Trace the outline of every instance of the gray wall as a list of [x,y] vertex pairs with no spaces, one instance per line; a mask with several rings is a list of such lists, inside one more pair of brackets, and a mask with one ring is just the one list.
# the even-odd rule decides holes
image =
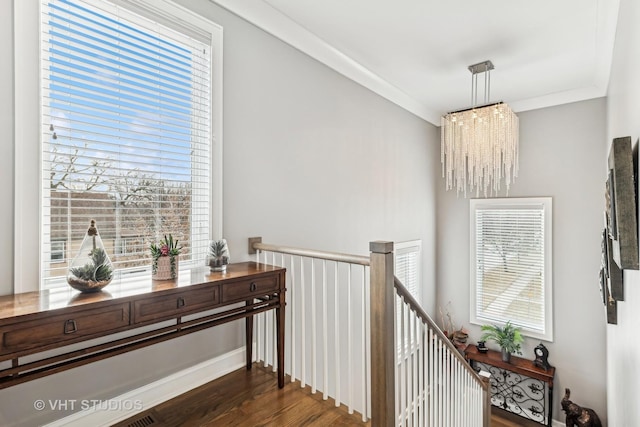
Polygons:
[[[625,302],[618,302],[618,325],[607,326],[607,370],[609,427],[623,427],[640,425],[640,405],[638,405],[638,390],[640,390],[640,341],[637,337],[640,326],[640,272],[627,270],[624,274]],[[606,178],[606,157],[613,137],[631,136],[633,144],[637,144],[640,133],[640,81],[638,74],[640,63],[640,29],[637,24],[640,20],[640,4],[635,0],[620,0],[619,18],[607,104],[608,121],[606,145],[606,152],[603,145],[601,172],[600,178],[603,183]]]
[[[565,419],[559,404],[565,387],[572,388],[572,397],[576,402],[593,408],[606,419],[605,340],[605,320],[599,290],[598,280],[604,187],[601,174],[603,158],[602,147],[605,136],[605,102],[604,98],[577,103],[520,113],[520,173],[510,191],[509,197],[551,196],[553,200],[553,265],[554,343],[545,343],[550,353],[549,362],[557,368],[556,374],[553,419]],[[481,334],[478,326],[469,324],[469,200],[456,197],[455,192],[445,192],[439,184],[437,215],[437,272],[437,303],[444,309],[451,301],[451,311],[457,323],[469,328],[471,341],[476,342]],[[533,349],[540,341],[528,337],[523,350],[523,357],[534,359]]]
[[[422,239],[425,269],[423,295],[428,310],[435,308],[435,198],[439,153],[437,129],[207,1],[179,1],[224,26],[224,232],[235,260],[246,260],[246,237],[261,235],[268,242],[367,255],[369,241],[380,239],[396,240]],[[102,399],[112,397],[243,345],[240,323],[227,325],[0,391],[0,425],[31,425],[65,416],[62,412],[36,412],[33,408],[34,399]],[[11,21],[13,2],[4,0],[0,4],[0,51],[3,55],[0,71],[2,126],[5,143],[0,165],[6,185],[0,187],[0,198],[12,201],[12,152],[15,142],[12,133],[13,51]],[[13,247],[13,207],[5,202],[0,208],[0,228],[7,249]],[[0,294],[12,293],[13,264],[9,250],[0,260]]]
[[[14,142],[13,79],[13,1],[3,0],[0,6],[0,48],[3,58],[0,68],[0,85],[2,89],[0,99],[0,127],[3,141],[0,145],[2,152],[0,156],[0,174],[3,184],[0,188],[0,197],[4,200],[13,200],[14,196],[13,188],[14,184]],[[0,295],[10,294],[13,290],[13,227],[13,203],[2,203],[0,207],[0,234],[5,242],[6,253],[0,261]]]

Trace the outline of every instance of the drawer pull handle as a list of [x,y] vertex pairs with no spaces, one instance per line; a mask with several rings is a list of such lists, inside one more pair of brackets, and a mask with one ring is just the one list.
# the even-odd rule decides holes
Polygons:
[[76,320],[70,319],[65,322],[64,329],[64,334],[68,334],[75,333],[77,330],[77,325],[75,321]]
[[250,285],[250,290],[251,292],[255,292],[257,288],[257,286],[255,282],[252,282]]
[[185,306],[186,305],[185,301],[183,297],[179,297],[177,301],[177,308],[180,308]]

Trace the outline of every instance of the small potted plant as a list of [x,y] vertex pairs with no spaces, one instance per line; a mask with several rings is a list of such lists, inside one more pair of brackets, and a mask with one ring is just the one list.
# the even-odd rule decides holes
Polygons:
[[209,254],[207,258],[207,265],[210,267],[211,271],[224,272],[229,262],[229,252],[226,240],[224,239],[220,239],[211,241],[209,247]]
[[501,348],[503,362],[510,362],[511,353],[523,354],[521,352],[521,345],[524,340],[519,327],[512,325],[510,321],[508,321],[504,326],[494,325],[483,325],[480,329],[484,332],[481,338],[483,341],[490,340],[496,342]]
[[172,235],[164,235],[164,239],[158,244],[152,243],[150,246],[152,257],[152,278],[155,280],[174,280],[178,278],[179,265],[179,261],[178,257],[182,248],[178,244],[178,239],[174,240]]
[[83,292],[97,292],[111,282],[114,273],[106,253],[103,248],[94,248],[89,255],[90,259],[83,265],[78,267],[71,267],[67,279],[68,283],[74,288]]
[[74,258],[69,267],[67,277],[67,281],[71,287],[84,293],[97,292],[110,283],[113,277],[114,270],[97,230],[95,220],[91,220],[90,225],[84,238],[78,255]]

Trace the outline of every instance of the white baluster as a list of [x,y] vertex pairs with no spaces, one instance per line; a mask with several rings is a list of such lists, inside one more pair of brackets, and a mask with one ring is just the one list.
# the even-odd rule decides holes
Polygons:
[[289,322],[291,325],[291,333],[290,337],[291,347],[291,383],[297,380],[295,368],[296,366],[296,330],[295,326],[298,322],[296,316],[297,312],[296,308],[297,304],[295,300],[295,257],[292,255],[290,259],[290,288],[289,292],[290,296],[289,300],[291,307],[291,317]]
[[[257,365],[261,360],[261,350],[261,317],[259,313],[253,317],[254,321],[254,329],[253,334],[255,338],[255,361]],[[256,262],[259,263],[261,250],[256,250]]]
[[311,258],[311,286],[310,290],[311,296],[311,390],[312,394],[316,394],[317,368],[316,334],[316,309],[315,266],[315,262],[313,258]]
[[396,425],[400,425],[401,415],[401,400],[400,396],[401,390],[401,377],[400,372],[401,356],[398,351],[401,345],[401,334],[398,329],[401,325],[397,322],[401,315],[401,310],[399,310],[398,305],[399,297],[396,292],[394,299],[394,317],[395,321],[394,330],[394,356],[396,360],[394,364],[395,378],[394,390],[395,394],[395,413]]
[[334,338],[335,360],[335,377],[336,382],[335,401],[336,408],[340,406],[341,402],[340,398],[341,394],[341,380],[340,373],[341,369],[340,362],[340,355],[339,351],[340,347],[339,308],[339,296],[338,273],[338,262],[335,263],[334,278],[334,285],[335,289],[334,296],[334,305],[335,309],[334,318]]
[[366,298],[366,283],[365,272],[363,268],[362,285],[362,297],[361,301],[362,317],[361,340],[361,351],[363,362],[361,365],[362,385],[362,406],[361,413],[363,422],[367,422],[367,392],[368,388],[367,385],[366,352],[367,354],[366,345],[366,302],[368,301]]
[[444,380],[443,376],[444,368],[444,353],[442,347],[442,343],[440,342],[440,338],[438,338],[438,353],[437,357],[438,367],[438,389],[437,393],[438,409],[438,426],[444,426],[444,413],[443,402]]
[[425,333],[425,324],[421,322],[419,324],[418,342],[419,354],[419,362],[418,385],[420,399],[419,400],[419,410],[418,425],[424,426],[426,421],[425,416],[425,403],[426,399],[425,392],[425,377],[424,379],[425,371],[424,359],[425,349],[424,335]]
[[300,256],[300,293],[301,297],[300,310],[300,315],[301,341],[300,345],[301,359],[300,366],[301,364],[301,388],[305,388],[306,384],[306,335],[305,320],[306,314],[305,310],[306,304],[305,294],[306,282],[304,272],[304,259]]
[[348,352],[347,359],[347,371],[349,372],[348,391],[348,410],[349,414],[353,414],[354,409],[353,406],[353,393],[354,375],[352,353],[352,321],[351,298],[351,265],[348,263],[347,286],[347,332],[348,336],[347,341]]
[[405,335],[406,325],[405,303],[403,298],[401,298],[400,311],[400,346],[399,350],[396,348],[400,356],[399,370],[400,382],[400,416],[401,425],[406,425],[406,371],[405,367],[406,361],[406,333]]
[[435,426],[436,419],[435,416],[436,413],[434,397],[435,393],[435,381],[436,371],[435,366],[437,361],[436,357],[434,337],[433,330],[429,328],[429,350],[428,355],[429,377],[429,426]]
[[[271,310],[272,332],[271,336],[272,354],[272,371],[275,372],[277,371],[277,348],[276,341],[277,331],[276,312],[275,310]],[[276,265],[276,254],[274,251],[272,254],[272,265]]]
[[323,260],[322,265],[322,320],[323,326],[322,326],[323,358],[323,400],[328,400],[328,333],[327,310],[328,303],[327,298],[327,269],[326,260]]
[[420,400],[418,385],[419,380],[418,367],[419,363],[418,328],[418,319],[416,313],[412,311],[412,321],[413,331],[412,336],[413,348],[412,353],[413,375],[412,381],[413,387],[413,403],[412,407],[413,411],[413,417],[412,417],[414,425],[420,426],[418,418],[419,412],[418,413],[419,398]]
[[[365,359],[366,367],[366,376],[367,380],[371,378],[371,369],[370,332],[370,304],[366,303],[365,306],[365,347],[366,355]],[[364,265],[365,283],[365,296],[364,301],[366,302],[370,301],[370,283],[367,279],[369,277],[369,268]],[[366,412],[367,420],[371,415],[371,386],[366,387],[366,398],[367,396]]]

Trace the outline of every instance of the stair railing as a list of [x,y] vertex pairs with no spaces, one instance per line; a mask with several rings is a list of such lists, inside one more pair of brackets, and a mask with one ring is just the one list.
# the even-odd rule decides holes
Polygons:
[[[258,238],[250,238],[249,251],[256,253],[256,261],[287,267],[285,327],[285,373],[290,376],[292,382],[299,381],[302,388],[309,385],[312,393],[321,392],[324,400],[333,399],[336,406],[345,405],[350,413],[359,412],[364,422],[370,418],[371,407],[370,403],[369,300],[369,257],[265,244]],[[275,325],[273,314],[264,312],[256,316],[254,328],[256,337],[254,353],[258,362],[275,369],[276,349],[274,345]]]
[[[256,253],[256,261],[287,267],[287,296],[285,331],[285,372],[303,387],[310,385],[312,393],[322,392],[325,400],[332,398],[337,406],[345,403],[350,413],[359,412],[364,422],[370,419],[373,427],[381,426],[488,427],[490,423],[489,377],[476,373],[404,286],[393,275],[393,242],[370,242],[370,258],[338,253],[263,244],[260,238],[250,238],[248,251]],[[257,361],[276,370],[275,323],[272,313],[262,313],[255,318],[255,352]]]
[[371,318],[372,386],[372,426],[395,426],[486,427],[490,425],[490,406],[489,377],[487,373],[477,374],[410,293],[393,274],[393,242],[371,242],[370,314]]

